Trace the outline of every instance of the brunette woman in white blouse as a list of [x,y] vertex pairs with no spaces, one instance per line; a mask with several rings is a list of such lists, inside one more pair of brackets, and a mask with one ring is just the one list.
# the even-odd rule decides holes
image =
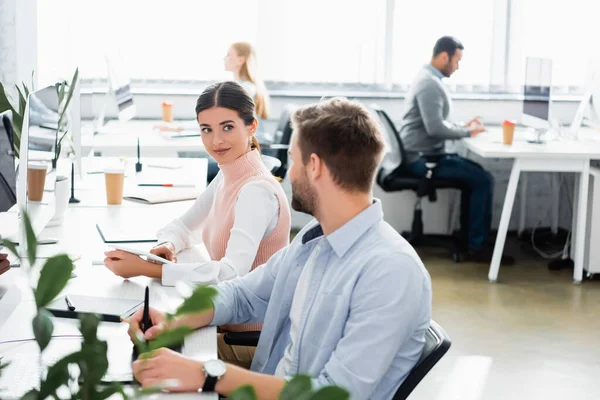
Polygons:
[[257,266],[263,264],[276,252],[288,244],[291,223],[288,201],[280,184],[264,165],[255,135],[258,124],[255,114],[255,102],[240,85],[234,82],[221,82],[208,87],[197,100],[196,112],[203,143],[207,152],[219,162],[220,172],[187,212],[160,230],[157,235],[158,243],[150,252],[174,262],[177,262],[177,253],[197,243],[204,243],[211,258],[208,262],[162,265],[146,261],[133,254],[118,250],[106,252],[105,265],[116,274],[125,278],[141,275],[161,279],[163,284],[171,286],[180,280],[196,283],[214,283],[245,275]]

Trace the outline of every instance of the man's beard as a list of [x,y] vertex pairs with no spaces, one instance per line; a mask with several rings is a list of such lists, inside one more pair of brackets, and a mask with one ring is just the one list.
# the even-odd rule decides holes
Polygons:
[[305,176],[305,179],[292,184],[292,199],[291,204],[292,208],[296,211],[305,213],[310,215],[315,216],[316,208],[316,196],[314,192],[308,183]]

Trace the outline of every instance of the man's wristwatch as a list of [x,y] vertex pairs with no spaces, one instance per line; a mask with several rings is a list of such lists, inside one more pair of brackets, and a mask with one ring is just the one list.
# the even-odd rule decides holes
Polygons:
[[204,362],[203,367],[203,371],[205,374],[205,381],[201,392],[214,392],[217,381],[225,374],[226,370],[226,364],[222,361],[217,359],[215,360],[211,360]]

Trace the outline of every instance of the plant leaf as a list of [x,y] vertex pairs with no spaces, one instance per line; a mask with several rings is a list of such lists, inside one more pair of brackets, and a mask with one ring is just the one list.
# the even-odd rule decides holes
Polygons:
[[257,400],[258,398],[255,390],[253,386],[249,385],[244,385],[235,389],[228,397],[229,400]]
[[15,85],[16,88],[18,93],[19,103],[19,111],[20,115],[24,115],[24,113],[26,106],[26,98],[21,90],[18,85]]
[[62,104],[64,97],[66,86],[66,81],[61,81],[63,82],[58,82],[56,87],[58,98],[59,104]]
[[77,352],[70,354],[59,360],[50,367],[45,378],[41,383],[40,388],[40,398],[44,399],[53,394],[63,385],[68,385],[68,383],[70,376],[68,368],[69,364],[77,363],[81,360],[82,356],[81,352]]
[[37,239],[35,235],[34,231],[32,227],[31,221],[27,212],[22,212],[23,219],[23,223],[26,234],[27,248],[27,254],[29,263],[32,267],[35,264],[37,252]]
[[136,399],[142,397],[159,393],[162,391],[162,388],[158,386],[152,386],[154,387],[149,387],[140,389],[135,392],[133,398]]
[[194,291],[191,296],[186,299],[179,307],[173,315],[178,316],[195,313],[210,309],[214,309],[214,304],[212,299],[216,296],[217,292],[215,288],[210,286],[199,286]]
[[99,318],[95,315],[91,314],[84,314],[80,319],[80,331],[82,334],[85,343],[93,343],[97,341],[97,331],[99,322]]
[[21,397],[21,400],[38,400],[39,398],[39,391],[35,389],[33,389],[31,390]]
[[84,343],[81,350],[82,358],[79,364],[83,380],[91,389],[101,382],[102,377],[105,375],[108,369],[108,363],[107,354],[108,346],[106,341],[97,341],[96,343],[86,344]]
[[148,350],[150,351],[155,350],[159,348],[165,347],[169,347],[181,344],[184,341],[185,337],[195,330],[187,326],[181,326],[174,329],[164,331],[159,334],[153,339],[149,343]]
[[297,375],[285,385],[279,396],[279,400],[295,400],[299,398],[304,395],[311,393],[312,389],[312,382],[310,377],[305,375]]
[[3,369],[10,365],[10,362],[5,362],[7,363],[0,363],[0,377],[2,373],[2,371]]
[[49,343],[51,339],[53,331],[53,324],[49,312],[43,309],[38,309],[37,315],[33,318],[32,323],[33,332],[37,343],[42,353]]
[[29,96],[30,92],[26,85],[24,84],[26,83],[22,83],[23,87],[23,91],[25,95],[25,99],[26,98]]
[[19,255],[16,245],[16,244],[6,239],[3,239],[1,242],[4,247],[5,247],[18,258],[20,258]]
[[0,112],[3,112],[7,110],[11,110],[13,114],[13,118],[16,111],[9,99],[9,96],[5,89],[4,85],[0,82]]
[[46,262],[41,271],[37,287],[35,290],[35,298],[38,309],[47,306],[65,287],[70,277],[73,270],[73,265],[71,260],[66,254],[62,254],[49,258]]
[[315,393],[310,397],[310,400],[346,400],[350,398],[349,392],[344,389],[340,387],[334,386],[327,386],[322,388]]
[[78,74],[78,68],[76,68],[70,84],[69,89],[63,110],[63,114],[68,107],[72,98],[75,88],[77,82]]
[[127,399],[127,397],[123,390],[121,386],[117,384],[113,384],[112,386],[108,387],[104,390],[100,391],[95,398],[97,400],[104,400],[113,395],[117,393],[121,394],[123,399]]

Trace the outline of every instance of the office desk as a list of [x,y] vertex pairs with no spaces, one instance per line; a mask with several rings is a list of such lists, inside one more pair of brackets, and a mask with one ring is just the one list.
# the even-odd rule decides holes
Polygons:
[[502,128],[489,128],[488,132],[474,138],[464,139],[466,149],[485,158],[499,158],[514,159],[504,203],[488,277],[490,281],[495,282],[498,275],[501,257],[503,250],[515,196],[521,172],[535,171],[540,172],[574,172],[579,174],[579,179],[575,189],[575,197],[573,217],[572,242],[572,255],[575,265],[573,279],[575,283],[581,282],[583,273],[585,225],[586,221],[590,160],[600,159],[600,134],[590,129],[582,129],[579,134],[579,140],[556,140],[541,144],[528,143],[523,137],[523,132],[516,132],[515,140],[511,146],[507,146],[502,143]]
[[[146,284],[151,286],[151,304],[159,309],[172,310],[183,300],[174,288],[164,287],[156,280],[140,277],[125,280],[115,275],[102,265],[93,265],[103,259],[103,252],[107,247],[102,241],[95,227],[95,222],[100,220],[117,222],[132,221],[148,229],[154,230],[180,215],[183,209],[174,207],[170,204],[134,207],[118,206],[89,206],[69,207],[62,225],[45,229],[40,237],[56,237],[59,241],[58,245],[39,246],[40,250],[50,253],[66,252],[81,255],[76,262],[75,277],[69,282],[64,292],[110,298],[142,299]],[[28,287],[28,280],[22,268],[14,268],[0,277],[0,285],[9,290],[0,301],[0,342],[22,339],[32,338],[31,320],[35,312],[35,303],[31,292]],[[183,350],[185,355],[201,360],[217,358],[216,330],[213,326],[199,330],[186,339]],[[99,337],[107,339],[125,335],[127,328],[126,324],[102,322],[99,329]],[[77,321],[72,319],[52,318],[55,325],[54,335],[78,335]],[[17,357],[30,342],[0,344],[0,352],[8,358]],[[71,347],[75,341],[63,342],[59,339],[53,339],[50,344],[58,347],[57,351],[61,356],[75,350]],[[200,248],[179,257],[182,261],[208,259],[205,249]],[[183,399],[200,398],[217,399],[217,395],[186,394],[174,396]],[[96,186],[89,189],[92,197],[105,188]],[[134,247],[150,247],[150,243],[143,244],[129,244]],[[162,398],[168,395],[160,395],[156,398]],[[11,213],[3,213],[4,217]]]
[[162,121],[150,120],[132,120],[127,122],[109,121],[95,136],[89,132],[82,135],[82,154],[87,154],[92,150],[99,155],[114,157],[135,157],[137,150],[137,141],[139,137],[142,157],[177,157],[187,152],[207,154],[199,136],[193,137],[170,138],[171,135],[177,135],[200,134],[198,125],[193,127],[186,123],[184,132],[161,132],[153,128]]

